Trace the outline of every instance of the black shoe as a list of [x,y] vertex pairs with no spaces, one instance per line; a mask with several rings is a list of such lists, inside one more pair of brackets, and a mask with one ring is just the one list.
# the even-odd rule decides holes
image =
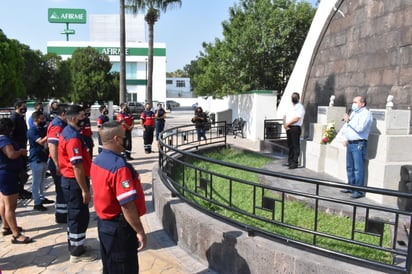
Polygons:
[[347,189],[343,189],[341,190],[340,191],[340,192],[345,193],[352,193],[352,190]]
[[355,190],[351,196],[351,198],[356,199],[360,198],[365,196],[365,194],[361,192],[356,192]]
[[47,211],[47,208],[45,207],[41,204],[37,205],[34,205],[33,209],[35,210],[42,211]]
[[44,198],[41,202],[41,204],[51,204],[56,203],[52,200],[50,200],[46,198]]
[[289,167],[287,168],[291,169],[295,169],[298,167],[295,165],[289,165]]

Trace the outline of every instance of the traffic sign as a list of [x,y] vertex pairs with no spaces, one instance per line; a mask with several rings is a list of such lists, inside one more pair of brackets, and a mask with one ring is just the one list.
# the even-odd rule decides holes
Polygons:
[[62,31],[61,34],[75,34],[75,30],[73,29],[66,29]]

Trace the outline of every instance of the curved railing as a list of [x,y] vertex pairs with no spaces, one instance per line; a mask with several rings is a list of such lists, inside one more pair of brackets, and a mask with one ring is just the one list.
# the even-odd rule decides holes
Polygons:
[[[198,142],[195,127],[191,125],[172,128],[163,132],[159,141],[159,176],[167,188],[180,199],[215,218],[222,219],[248,232],[250,236],[259,235],[275,240],[281,241],[306,249],[349,261],[353,263],[389,272],[410,273],[412,254],[410,237],[404,237],[405,233],[403,223],[411,223],[412,212],[401,210],[393,205],[380,205],[366,199],[359,200],[339,198],[339,195],[332,196],[348,186],[337,182],[297,176],[263,169],[258,169],[220,161],[203,156],[200,152],[222,146],[227,146],[226,139],[227,126],[224,122],[214,124],[206,135],[208,140]],[[257,175],[258,181],[248,181],[193,165],[194,159],[216,164],[240,171],[246,171]],[[308,225],[296,225],[287,214],[290,200],[298,201],[313,209],[313,215]],[[345,253],[339,249],[339,245],[349,245],[382,254],[386,260],[357,256]],[[352,187],[350,188],[378,195],[412,199],[412,195],[396,191],[365,187]],[[340,235],[332,229],[337,223],[322,221],[325,212],[348,217],[348,222],[340,224],[340,230],[347,229],[350,235]],[[259,225],[247,225],[234,219],[225,217],[222,211],[243,215],[249,219],[251,223],[259,223],[272,229],[264,229]],[[243,192],[251,193],[251,198],[247,205],[239,205],[235,198],[240,194],[236,192],[240,185]],[[215,188],[218,184],[227,186],[224,192],[216,193]],[[188,182],[185,175],[191,173],[194,181]],[[390,245],[384,245],[385,241],[389,238]],[[295,237],[300,234],[305,237]]]

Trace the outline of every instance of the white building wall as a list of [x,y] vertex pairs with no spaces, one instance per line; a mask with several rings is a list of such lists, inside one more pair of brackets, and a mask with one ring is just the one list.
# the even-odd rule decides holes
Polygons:
[[[115,41],[120,41],[120,16],[117,14],[95,14],[89,16],[90,28],[90,41],[106,42]],[[125,14],[126,36],[126,42],[146,42],[146,25],[144,19],[144,15],[140,14],[135,15],[131,14]]]
[[259,92],[246,94],[226,96],[222,99],[214,99],[211,97],[206,98],[200,97],[198,99],[199,106],[201,106],[204,111],[208,111],[210,113],[215,113],[231,109],[232,111],[232,121],[237,118],[241,118],[246,121],[245,128],[245,137],[252,140],[264,140],[264,119],[275,119],[277,108],[276,109],[277,98],[273,93]]

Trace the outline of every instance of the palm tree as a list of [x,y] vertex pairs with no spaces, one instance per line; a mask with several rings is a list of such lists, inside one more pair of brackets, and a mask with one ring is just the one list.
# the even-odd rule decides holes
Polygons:
[[166,12],[167,9],[177,6],[181,7],[183,1],[179,0],[127,0],[129,5],[126,6],[127,9],[132,11],[135,15],[139,11],[146,12],[145,16],[145,20],[148,25],[149,34],[148,45],[148,62],[146,98],[147,103],[152,104],[153,94],[152,88],[153,86],[153,54],[154,32],[154,25],[158,20],[160,16],[160,12]]
[[125,47],[126,49],[125,40],[125,35],[126,37],[125,30],[125,0],[120,0],[120,78],[119,99],[119,104],[125,102],[126,88],[126,71],[125,67],[126,63],[125,56]]

